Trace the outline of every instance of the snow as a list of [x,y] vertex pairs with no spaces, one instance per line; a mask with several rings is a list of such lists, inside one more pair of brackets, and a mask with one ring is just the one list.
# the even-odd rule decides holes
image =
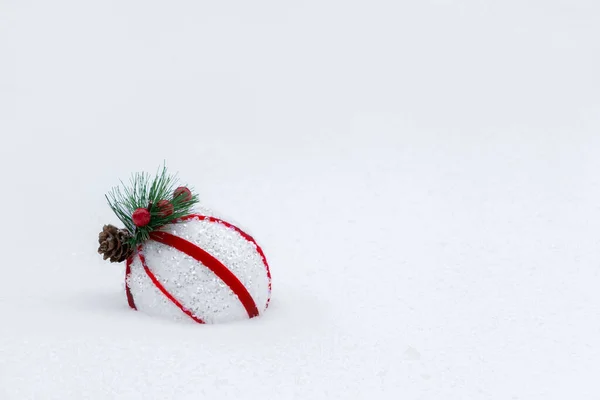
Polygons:
[[[592,0],[420,1],[209,2],[11,0],[0,2],[0,176],[3,186],[0,283],[0,399],[366,399],[595,399],[599,397],[600,333],[600,74],[600,5]],[[129,310],[122,288],[125,266],[106,264],[96,252],[98,233],[104,223],[117,223],[102,195],[133,171],[155,171],[164,161],[199,192],[203,203],[250,230],[265,251],[273,272],[273,297],[268,311],[260,319],[210,326],[169,322]]]

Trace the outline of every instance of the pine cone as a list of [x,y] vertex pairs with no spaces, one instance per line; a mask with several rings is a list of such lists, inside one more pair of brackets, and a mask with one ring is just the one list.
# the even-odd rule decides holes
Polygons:
[[98,253],[103,255],[104,260],[110,259],[110,262],[121,262],[125,260],[133,253],[133,248],[129,245],[129,240],[132,236],[127,230],[118,228],[112,225],[105,225],[99,235],[99,244]]

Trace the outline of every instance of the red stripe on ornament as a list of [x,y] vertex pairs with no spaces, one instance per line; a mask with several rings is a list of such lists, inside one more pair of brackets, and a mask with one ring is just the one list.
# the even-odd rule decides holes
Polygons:
[[128,284],[128,279],[131,272],[131,266],[133,259],[134,256],[132,254],[126,261],[125,287],[126,291],[126,295],[130,308],[137,310],[130,288]]
[[204,325],[204,321],[198,318],[192,314],[190,310],[186,309],[175,297],[168,292],[151,271],[146,263],[145,257],[142,252],[141,246],[138,247],[138,255],[145,271],[147,275],[158,289],[174,304],[184,313],[196,322]]
[[233,229],[241,235],[242,237],[251,242],[255,245],[258,252],[261,257],[266,268],[267,275],[269,283],[268,285],[269,291],[269,298],[268,296],[266,307],[268,307],[270,300],[272,287],[271,282],[272,281],[271,277],[270,268],[268,264],[267,260],[262,249],[254,239],[254,238],[236,226],[228,222],[215,217],[199,215],[200,214],[193,214],[186,216],[179,219],[181,221],[186,221],[197,218],[203,220],[207,220],[211,222],[220,223],[229,228]]
[[150,239],[174,248],[184,253],[200,262],[208,268],[230,288],[239,299],[246,310],[250,319],[259,315],[258,309],[251,295],[241,281],[224,265],[217,259],[203,249],[188,241],[179,237],[163,231],[155,231],[150,234]]

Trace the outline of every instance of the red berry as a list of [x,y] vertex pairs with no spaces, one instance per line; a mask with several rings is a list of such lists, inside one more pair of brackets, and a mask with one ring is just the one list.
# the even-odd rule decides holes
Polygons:
[[167,217],[173,214],[174,212],[174,207],[172,203],[170,201],[166,200],[160,200],[157,204],[157,206],[159,210],[158,215],[162,217]]
[[149,224],[151,217],[150,213],[147,209],[143,208],[137,208],[133,213],[132,218],[135,225],[139,227],[143,227]]
[[186,187],[179,187],[175,189],[173,196],[174,198],[178,198],[179,196],[183,196],[182,201],[188,201],[192,200],[192,194],[190,190]]

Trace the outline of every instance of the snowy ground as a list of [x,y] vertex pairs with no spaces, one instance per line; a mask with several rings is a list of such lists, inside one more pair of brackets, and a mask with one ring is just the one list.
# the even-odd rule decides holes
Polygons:
[[[600,72],[600,6],[596,0],[482,1],[224,1],[1,1],[0,8],[0,163],[2,183],[0,249],[0,399],[368,399],[599,399],[600,395]],[[260,319],[219,326],[196,326],[159,321],[129,310],[122,289],[124,266],[105,264],[96,253],[98,233],[104,223],[117,221],[104,202],[104,192],[135,170],[154,171],[164,161],[198,190],[204,203],[247,227],[262,244],[273,268],[273,301],[268,313]]]

